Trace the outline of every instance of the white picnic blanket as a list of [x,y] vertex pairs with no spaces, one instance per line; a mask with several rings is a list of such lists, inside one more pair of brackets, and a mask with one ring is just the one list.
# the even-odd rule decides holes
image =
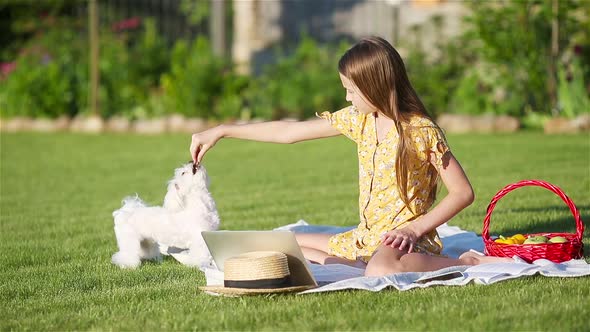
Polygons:
[[[584,259],[572,260],[561,263],[556,263],[543,259],[537,260],[530,264],[514,256],[514,262],[482,264],[477,266],[455,266],[431,272],[418,272],[398,273],[382,277],[364,277],[364,269],[338,264],[321,265],[315,264],[310,264],[310,268],[320,287],[298,293],[303,294],[350,289],[361,289],[375,292],[391,286],[401,291],[417,288],[421,288],[439,285],[460,286],[472,283],[486,285],[510,279],[538,274],[548,277],[573,277],[590,276],[590,265]],[[463,230],[458,227],[444,224],[437,229],[443,244],[443,254],[456,258],[462,253],[471,250],[483,253],[484,247],[482,238],[474,233]],[[351,229],[351,227],[342,227],[315,225],[311,225],[301,219],[296,223],[279,227],[274,230],[287,230],[299,233],[338,233]],[[206,268],[205,273],[208,285],[214,285],[223,284],[223,272],[216,269]]]

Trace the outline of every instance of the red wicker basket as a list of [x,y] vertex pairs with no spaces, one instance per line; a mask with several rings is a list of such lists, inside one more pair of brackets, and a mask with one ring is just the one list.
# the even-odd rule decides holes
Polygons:
[[[495,195],[488,206],[486,215],[484,222],[482,235],[485,247],[485,253],[490,256],[509,257],[518,256],[527,262],[531,262],[537,259],[547,259],[554,262],[561,262],[576,258],[581,258],[583,255],[583,245],[582,238],[584,230],[584,226],[577,208],[572,201],[559,187],[543,181],[537,180],[523,180],[506,186]],[[525,234],[526,237],[539,235],[549,237],[562,236],[569,240],[565,243],[525,244],[502,244],[494,242],[489,235],[489,228],[492,212],[496,204],[503,196],[516,189],[525,186],[537,186],[545,188],[557,194],[568,206],[574,217],[576,224],[576,233],[543,233]]]

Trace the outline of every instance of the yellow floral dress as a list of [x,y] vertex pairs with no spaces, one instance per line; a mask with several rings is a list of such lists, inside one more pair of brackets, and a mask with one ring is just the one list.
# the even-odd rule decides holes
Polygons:
[[[353,105],[333,113],[325,112],[317,116],[328,120],[332,126],[357,144],[359,165],[359,209],[360,223],[355,229],[332,236],[329,241],[329,254],[352,260],[360,259],[367,262],[381,243],[381,235],[394,229],[402,228],[426,213],[433,203],[430,199],[428,185],[431,179],[428,170],[431,165],[429,158],[430,152],[435,153],[437,168],[442,167],[442,157],[449,149],[446,139],[440,128],[429,119],[416,116],[411,119],[409,125],[409,133],[416,153],[407,161],[409,170],[408,197],[416,197],[410,202],[411,210],[406,207],[399,194],[395,171],[395,163],[399,138],[394,125],[381,142],[377,143],[375,120],[374,114],[366,115],[356,110]],[[415,251],[432,254],[441,254],[442,244],[435,229],[421,238],[415,245]]]

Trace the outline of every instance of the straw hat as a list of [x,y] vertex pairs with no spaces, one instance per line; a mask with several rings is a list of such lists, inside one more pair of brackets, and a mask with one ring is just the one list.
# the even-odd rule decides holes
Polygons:
[[287,256],[281,252],[267,251],[256,251],[242,254],[227,259],[224,263],[224,285],[214,286],[206,286],[198,287],[203,291],[216,293],[226,295],[250,295],[276,293],[284,293],[301,291],[315,287],[312,285],[306,285],[292,286]]

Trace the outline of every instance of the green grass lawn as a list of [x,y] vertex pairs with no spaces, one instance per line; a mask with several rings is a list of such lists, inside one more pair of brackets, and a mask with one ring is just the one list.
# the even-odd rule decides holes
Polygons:
[[[214,297],[199,292],[197,286],[206,284],[203,273],[166,258],[161,264],[147,263],[135,271],[122,270],[110,264],[110,257],[116,250],[111,213],[118,208],[124,196],[137,193],[150,204],[160,204],[165,194],[165,183],[173,175],[173,169],[188,160],[189,135],[169,135],[146,137],[129,135],[1,134],[0,230],[0,330],[383,330],[548,330],[577,331],[588,330],[590,278],[565,278],[527,277],[486,286],[436,287],[400,292],[393,289],[380,292],[348,291],[300,296],[288,295],[235,298]],[[270,229],[302,219],[314,224],[353,225],[357,224],[357,166],[355,145],[341,137],[288,145],[278,145],[230,140],[221,141],[206,157],[204,162],[211,178],[211,190],[217,202],[223,229]],[[520,133],[512,135],[449,135],[451,148],[464,167],[476,191],[476,201],[449,223],[480,234],[488,202],[504,185],[524,179],[542,179],[560,186],[575,202],[587,223],[590,219],[590,135],[548,136],[536,133]],[[575,231],[574,220],[566,206],[555,194],[537,186],[517,189],[500,200],[494,211],[490,232],[508,235],[541,231]],[[586,230],[584,240],[588,255],[590,239]]]

